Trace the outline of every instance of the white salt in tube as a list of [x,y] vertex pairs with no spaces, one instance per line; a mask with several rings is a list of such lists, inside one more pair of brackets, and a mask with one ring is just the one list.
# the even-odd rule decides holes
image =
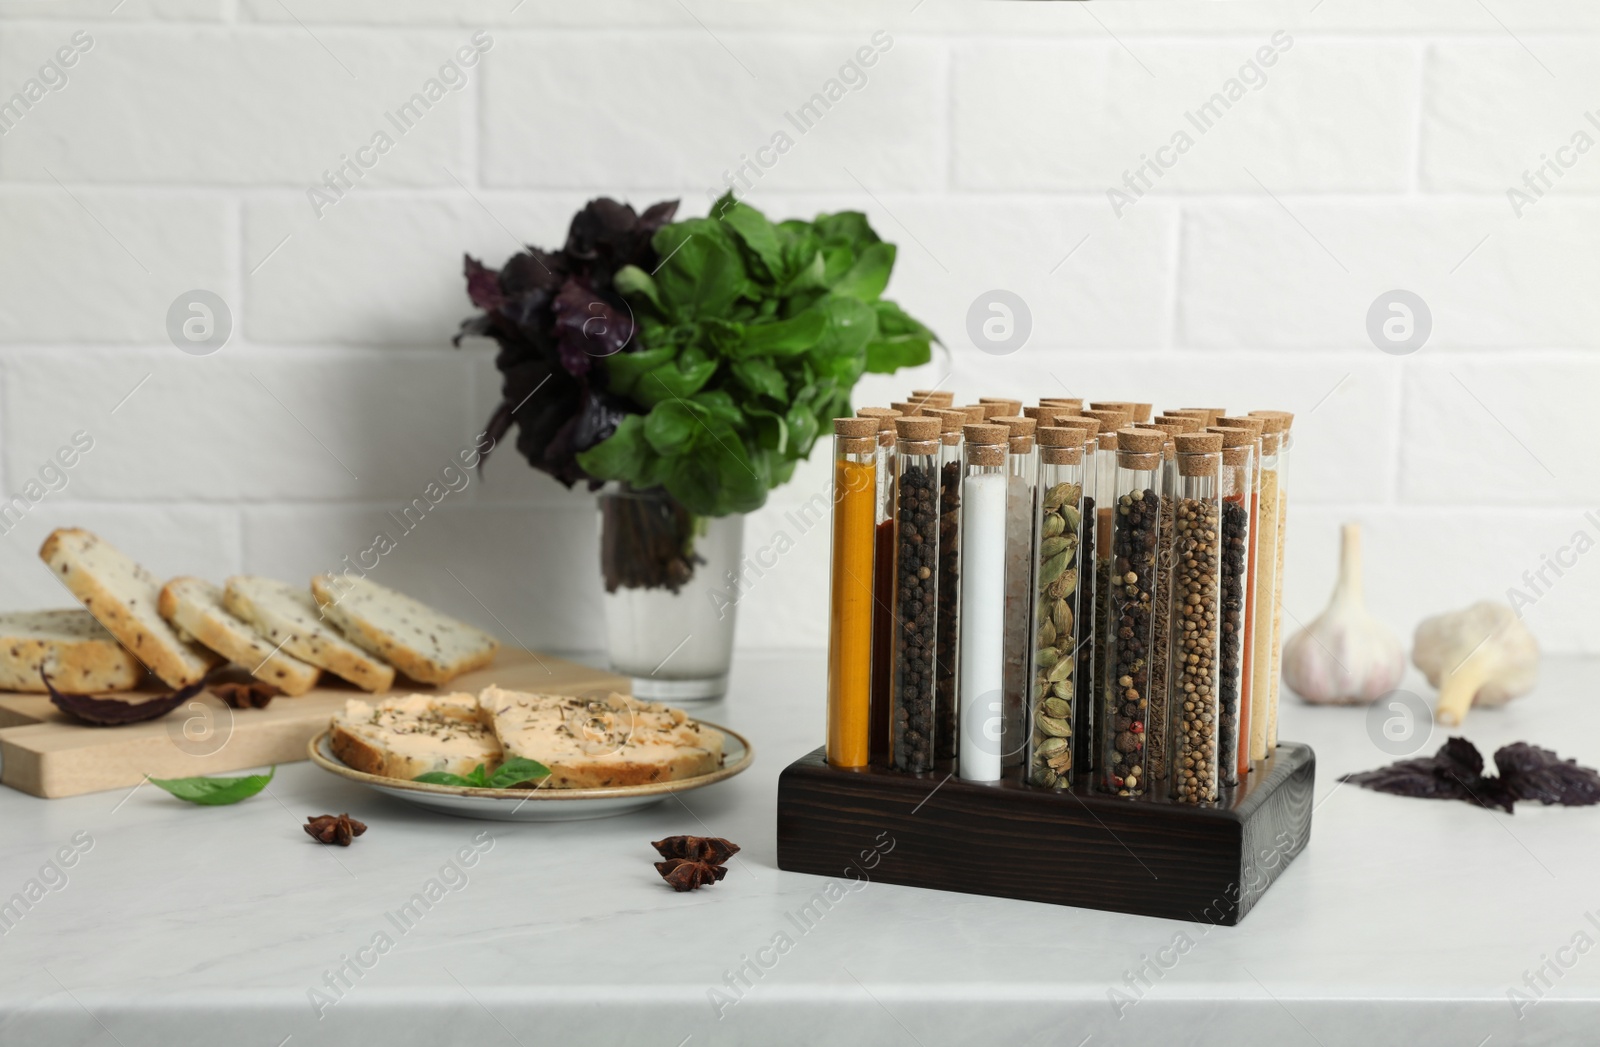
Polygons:
[[967,475],[963,485],[961,553],[961,620],[958,699],[959,717],[959,775],[966,780],[995,781],[1001,777],[1003,711],[1007,476],[1000,472]]

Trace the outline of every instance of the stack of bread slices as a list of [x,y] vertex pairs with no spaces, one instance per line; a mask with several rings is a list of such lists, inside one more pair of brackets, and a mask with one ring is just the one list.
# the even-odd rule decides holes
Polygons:
[[466,776],[482,763],[490,774],[505,760],[519,758],[537,761],[550,769],[550,776],[530,784],[551,789],[600,788],[641,785],[700,776],[721,767],[724,749],[723,732],[688,717],[685,711],[615,693],[578,696],[521,692],[489,686],[475,696],[468,693],[396,696],[370,702],[352,698],[332,720],[330,742],[335,754],[349,766],[373,775],[409,780],[434,771]]
[[197,684],[222,662],[233,663],[288,696],[305,695],[326,671],[372,693],[390,690],[398,672],[421,684],[439,685],[491,662],[499,645],[493,636],[369,580],[351,575],[318,575],[307,590],[265,577],[235,576],[222,587],[200,578],[178,577],[162,585],[151,572],[90,531],[72,528],[53,531],[40,549],[40,556],[84,608],[0,614],[0,689],[42,692],[44,674],[60,690],[89,694],[125,691],[138,687],[150,673],[173,689]]

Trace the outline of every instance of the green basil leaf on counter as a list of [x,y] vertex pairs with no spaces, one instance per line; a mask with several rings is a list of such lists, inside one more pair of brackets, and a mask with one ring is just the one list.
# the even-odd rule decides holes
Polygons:
[[272,781],[276,770],[275,765],[267,774],[228,778],[216,777],[195,777],[172,779],[159,779],[147,776],[147,780],[176,797],[190,803],[207,806],[231,805],[258,794]]

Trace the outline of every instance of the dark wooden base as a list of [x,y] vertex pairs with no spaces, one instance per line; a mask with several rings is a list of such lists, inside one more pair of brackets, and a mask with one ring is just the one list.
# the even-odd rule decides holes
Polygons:
[[1012,782],[974,783],[951,776],[948,765],[929,775],[910,775],[882,768],[843,770],[827,766],[821,748],[790,765],[780,777],[777,816],[777,862],[783,870],[1005,897],[1225,925],[1236,925],[1309,841],[1316,757],[1307,745],[1284,743],[1237,788],[1227,789],[1218,804],[1198,808],[1156,798],[1134,800],[1096,793],[1084,785],[1066,793]]

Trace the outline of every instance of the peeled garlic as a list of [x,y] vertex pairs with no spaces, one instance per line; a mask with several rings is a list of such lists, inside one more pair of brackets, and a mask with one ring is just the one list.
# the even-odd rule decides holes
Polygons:
[[1400,639],[1366,610],[1362,598],[1360,526],[1352,523],[1343,525],[1339,580],[1328,608],[1307,627],[1291,637],[1284,646],[1282,660],[1284,682],[1310,704],[1367,704],[1396,688],[1404,673],[1405,659]]

